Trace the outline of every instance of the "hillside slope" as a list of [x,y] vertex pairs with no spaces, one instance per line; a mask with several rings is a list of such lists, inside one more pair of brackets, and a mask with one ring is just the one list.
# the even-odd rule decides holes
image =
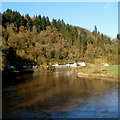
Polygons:
[[3,63],[2,65],[3,69],[8,65],[13,65],[17,67],[18,68],[21,66],[28,64],[33,65],[31,64],[36,64],[39,66],[43,64],[55,63],[56,62],[58,63],[78,61],[83,61],[91,63],[94,63],[94,60],[98,58],[102,58],[106,59],[109,63],[113,64],[117,64],[118,56],[118,50],[117,48],[118,44],[118,40],[112,40],[107,36],[103,34],[102,34],[98,31],[96,25],[95,28],[92,33],[89,30],[67,24],[64,23],[64,20],[57,20],[53,19],[52,21],[49,21],[49,18],[44,16],[39,15],[32,18],[27,14],[23,17],[19,12],[8,9],[3,13],[1,15],[0,20],[2,20],[2,25],[1,23],[2,31],[2,47]]

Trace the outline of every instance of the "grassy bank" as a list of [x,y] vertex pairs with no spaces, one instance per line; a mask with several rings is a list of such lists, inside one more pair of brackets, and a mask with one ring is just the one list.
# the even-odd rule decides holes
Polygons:
[[[118,66],[111,66],[107,67],[102,67],[102,69],[99,73],[96,69],[96,72],[94,67],[92,68],[87,68],[79,69],[78,72],[78,77],[94,78],[99,79],[103,79],[113,81],[118,81],[119,76],[119,72],[120,73],[118,69],[119,69]],[[99,69],[99,68],[100,67],[96,68]]]

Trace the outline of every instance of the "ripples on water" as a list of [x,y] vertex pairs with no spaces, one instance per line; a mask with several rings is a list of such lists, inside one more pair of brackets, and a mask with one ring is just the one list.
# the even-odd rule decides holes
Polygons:
[[117,118],[118,116],[118,84],[113,82],[107,82],[100,80],[92,80],[77,78],[75,74],[71,71],[58,71],[54,72],[44,72],[25,75],[17,77],[16,80],[20,79],[25,81],[15,85],[10,85],[10,86],[3,89],[3,118],[40,118],[44,117],[51,118]]

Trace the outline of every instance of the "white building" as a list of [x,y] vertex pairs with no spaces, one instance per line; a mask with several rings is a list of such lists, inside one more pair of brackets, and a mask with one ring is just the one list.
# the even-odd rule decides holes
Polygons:
[[70,64],[69,63],[64,66],[69,67],[70,67]]
[[59,65],[57,63],[55,64],[51,65],[54,67],[58,67]]
[[77,64],[80,66],[86,66],[86,63],[84,62],[78,62]]
[[74,63],[70,66],[73,67],[77,67],[77,63]]
[[106,67],[110,65],[107,63],[101,63]]
[[65,65],[67,66],[65,67],[77,67],[77,63],[69,63]]
[[8,69],[12,69],[15,70],[15,67],[13,66],[8,65],[7,67]]
[[32,67],[33,69],[37,69],[39,67],[37,65],[33,65]]

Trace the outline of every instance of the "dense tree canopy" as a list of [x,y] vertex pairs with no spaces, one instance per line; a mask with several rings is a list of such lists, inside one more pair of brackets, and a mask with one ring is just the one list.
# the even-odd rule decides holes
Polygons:
[[[3,61],[3,68],[7,65],[17,65],[16,60],[22,65],[27,64],[36,64],[40,65],[45,63],[46,64],[58,62],[82,61],[89,62],[94,62],[94,59],[99,58],[104,58],[108,60],[111,64],[117,64],[118,52],[117,48],[118,44],[118,40],[116,38],[116,40],[112,40],[107,36],[103,34],[101,34],[98,30],[96,25],[92,33],[86,29],[74,26],[67,24],[65,24],[64,20],[58,20],[54,19],[51,21],[49,21],[49,18],[41,15],[37,16],[31,17],[27,14],[23,17],[19,12],[8,9],[2,14],[0,14],[0,21],[2,18],[2,29]],[[23,62],[20,62],[23,60],[19,59],[18,61],[19,56],[20,57],[27,60]],[[119,35],[117,35],[117,37],[119,40]],[[9,62],[6,61],[9,60]]]

